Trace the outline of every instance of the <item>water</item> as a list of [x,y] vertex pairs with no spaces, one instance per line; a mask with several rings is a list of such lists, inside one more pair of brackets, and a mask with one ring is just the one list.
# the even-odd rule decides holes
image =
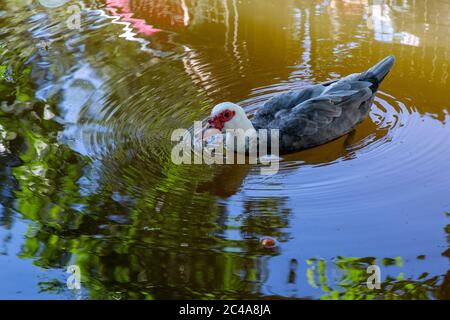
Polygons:
[[[0,3],[0,97],[2,102],[0,120],[0,298],[33,299],[287,298],[419,298],[450,299],[449,246],[450,135],[449,114],[450,3],[446,1],[317,1],[197,0],[162,1],[140,0],[73,1],[56,8],[46,8],[39,1],[24,0]],[[278,175],[262,177],[258,166],[246,165],[233,166],[175,165],[170,160],[172,130],[191,127],[193,121],[205,118],[214,104],[233,100],[253,111],[276,93],[362,71],[390,53],[398,58],[394,70],[383,83],[368,119],[353,132],[327,145],[283,157]],[[70,290],[66,286],[68,265],[80,266],[82,290]],[[382,284],[380,290],[367,288],[367,267],[373,264],[380,266]],[[276,241],[274,248],[264,248],[260,241],[268,236]],[[80,28],[76,28],[76,10],[80,11]]]

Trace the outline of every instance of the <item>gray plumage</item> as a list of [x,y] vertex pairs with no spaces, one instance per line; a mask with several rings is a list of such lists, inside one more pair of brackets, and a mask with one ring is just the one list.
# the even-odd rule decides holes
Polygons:
[[336,81],[323,84],[311,85],[298,90],[291,91],[275,96],[267,102],[256,112],[252,121],[255,129],[280,129],[280,153],[289,153],[320,145],[336,139],[349,132],[358,124],[362,122],[368,114],[379,86],[391,69],[395,61],[394,56],[389,56],[365,72],[358,74],[353,74]]

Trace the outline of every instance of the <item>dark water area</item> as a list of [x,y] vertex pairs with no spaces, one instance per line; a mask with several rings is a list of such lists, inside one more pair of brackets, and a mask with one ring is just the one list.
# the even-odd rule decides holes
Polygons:
[[[330,0],[326,1],[262,0],[126,0],[70,1],[49,9],[47,0],[1,1],[0,6],[0,299],[195,299],[266,298],[357,299],[450,299],[450,239],[450,101],[450,1]],[[390,53],[396,56],[396,65],[381,87],[368,118],[350,134],[328,144],[282,157],[277,175],[261,176],[259,165],[176,165],[171,160],[171,132],[205,118],[216,103],[234,101],[249,110],[256,109],[277,93],[363,71]],[[80,267],[82,290],[71,290],[66,286],[68,265]],[[366,285],[369,265],[379,265],[381,272],[381,289],[369,289]],[[261,238],[275,239],[275,247],[262,247]],[[79,27],[73,28],[76,12],[80,12]]]

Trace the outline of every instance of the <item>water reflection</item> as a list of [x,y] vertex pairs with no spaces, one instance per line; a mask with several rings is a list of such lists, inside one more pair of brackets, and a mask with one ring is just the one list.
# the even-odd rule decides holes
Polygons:
[[[19,287],[38,287],[27,295],[38,298],[44,295],[73,298],[65,287],[64,268],[69,264],[80,265],[83,276],[83,298],[257,298],[262,296],[328,298],[448,298],[448,218],[442,213],[449,208],[447,192],[449,185],[442,173],[449,170],[448,83],[448,5],[408,1],[141,1],[85,1],[81,30],[67,30],[63,19],[69,14],[63,8],[46,10],[34,2],[0,3],[0,54],[2,67],[0,129],[0,231],[2,277],[15,278]],[[191,126],[193,121],[205,117],[214,103],[224,100],[238,101],[251,112],[277,92],[359,71],[392,52],[399,62],[378,96],[369,118],[351,134],[324,146],[284,157],[278,176],[261,177],[256,166],[175,166],[170,160],[170,134],[174,128]],[[383,264],[383,291],[371,292],[362,285],[368,263]],[[41,279],[19,278],[13,271],[30,261],[36,266],[24,266],[29,275],[38,267],[58,271]],[[273,249],[260,246],[262,237],[274,237],[277,244]],[[0,290],[1,297],[12,293]],[[8,262],[2,258],[20,258]]]

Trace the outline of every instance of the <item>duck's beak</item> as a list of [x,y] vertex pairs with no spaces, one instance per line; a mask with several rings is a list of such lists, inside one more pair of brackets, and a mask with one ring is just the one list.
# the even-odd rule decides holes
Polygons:
[[206,123],[202,128],[202,129],[195,132],[195,139],[199,141],[203,141],[206,140],[212,136],[216,135],[217,134],[221,132],[214,128],[208,123]]
[[208,139],[213,136],[222,133],[217,129],[214,128],[210,125],[208,124],[204,126],[202,130],[202,139],[204,140]]

